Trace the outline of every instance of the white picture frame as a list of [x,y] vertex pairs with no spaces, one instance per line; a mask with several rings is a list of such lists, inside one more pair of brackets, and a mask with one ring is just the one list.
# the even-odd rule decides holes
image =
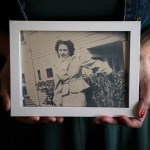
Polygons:
[[[140,21],[62,21],[10,21],[10,56],[11,78],[11,116],[70,116],[74,117],[81,116],[85,117],[108,116],[116,117],[122,115],[133,117],[135,116],[135,108],[139,98],[139,73],[140,51]],[[102,96],[99,98],[91,98],[93,104],[86,105],[82,107],[74,105],[70,106],[53,106],[51,102],[45,101],[45,105],[43,100],[48,100],[50,97],[43,89],[47,86],[45,80],[49,84],[55,84],[55,82],[50,82],[46,80],[54,80],[53,68],[46,66],[50,62],[51,66],[57,55],[54,42],[58,40],[67,40],[67,39],[72,41],[78,45],[74,48],[79,50],[76,55],[86,56],[84,49],[88,50],[88,54],[95,60],[105,57],[108,63],[117,77],[111,77],[111,85],[109,93],[105,95],[105,101],[100,101]],[[111,102],[110,98],[106,105],[107,96],[114,95],[119,93],[121,97],[118,99],[122,99],[122,96],[125,97],[123,101],[117,100],[117,95]],[[127,78],[124,76],[126,72],[123,71],[123,78],[119,79],[118,71],[123,70],[127,70]],[[93,74],[89,73],[88,70],[82,70],[87,79],[90,75],[90,80]],[[92,81],[93,87],[98,86],[96,83],[100,81],[95,77]],[[127,84],[118,86],[122,86],[116,88],[120,89],[113,94],[117,82],[120,82],[117,84]],[[38,95],[39,97],[39,106],[35,100]],[[101,89],[96,87],[94,94],[97,92]],[[127,96],[120,94],[128,93]],[[114,56],[109,57],[112,53]],[[108,59],[112,58],[109,63]],[[111,48],[115,46],[115,50]],[[118,52],[114,51],[118,48]],[[98,50],[101,54],[97,54]],[[106,89],[105,85],[102,89]],[[36,90],[37,94],[33,94]],[[28,100],[30,104],[26,104]],[[122,49],[120,51],[120,44]],[[94,105],[96,99],[96,106]],[[112,59],[115,57],[115,61]],[[25,75],[28,77],[25,79]],[[112,81],[116,79],[118,81]],[[121,88],[124,90],[120,91]],[[32,83],[33,80],[36,81]],[[75,88],[80,88],[80,86]],[[103,95],[104,91],[102,91]]]

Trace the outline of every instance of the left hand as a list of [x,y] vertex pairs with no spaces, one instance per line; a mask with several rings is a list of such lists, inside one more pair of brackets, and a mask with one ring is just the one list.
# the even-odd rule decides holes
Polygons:
[[142,125],[146,116],[148,109],[150,105],[150,39],[143,44],[142,43],[141,49],[141,53],[140,70],[140,99],[138,103],[137,110],[137,117],[133,118],[132,118],[125,116],[115,117],[117,118],[110,117],[108,116],[96,117],[94,120],[96,124],[117,124],[121,123],[128,127],[135,128],[140,128]]

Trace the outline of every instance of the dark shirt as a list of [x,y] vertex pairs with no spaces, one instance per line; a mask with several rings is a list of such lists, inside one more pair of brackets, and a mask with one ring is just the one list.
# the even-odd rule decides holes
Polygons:
[[0,3],[0,29],[4,30],[8,30],[9,28],[9,20],[19,20],[23,19],[22,14],[21,15],[20,10],[17,0],[5,0],[1,2]]
[[113,20],[114,21],[119,20],[123,20],[124,8],[124,0],[64,0],[37,0],[26,0],[25,3],[25,11],[27,16],[29,20],[71,20],[75,21],[79,20],[84,21],[84,20],[88,21],[95,20],[100,21],[109,20],[109,21]]
[[[59,21],[63,20],[63,21],[67,20],[68,21],[72,20],[73,21],[85,21],[83,20],[90,21],[116,21],[120,20],[131,21],[141,20],[142,28],[143,29],[149,26],[150,26],[150,4],[149,0],[94,0],[64,0],[66,1],[60,0],[12,0],[14,1],[8,0],[6,0],[2,2],[4,3],[0,3],[0,20],[1,18],[0,28],[3,28],[8,29],[8,20],[46,20],[55,21],[55,20]],[[20,1],[22,7],[18,6]]]

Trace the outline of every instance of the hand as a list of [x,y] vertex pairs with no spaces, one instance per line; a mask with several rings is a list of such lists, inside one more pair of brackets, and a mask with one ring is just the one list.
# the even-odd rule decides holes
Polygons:
[[[1,83],[1,96],[3,100],[4,105],[4,109],[7,111],[11,110],[10,109],[10,72],[9,61],[9,57],[3,68],[0,75]],[[47,123],[53,123],[55,122],[62,123],[64,119],[62,118],[64,117],[44,117],[35,116],[31,117],[16,117],[16,120],[22,122],[22,123],[26,123],[29,124],[38,122]]]
[[133,118],[125,117],[127,116],[122,116],[114,118],[107,116],[98,117],[94,119],[95,123],[98,124],[117,124],[121,123],[127,126],[127,127],[136,128],[140,128],[142,125],[146,116],[146,114],[150,105],[150,40],[148,40],[142,44],[141,49],[141,53],[140,70],[140,99],[137,108],[137,117]]
[[[145,112],[142,112],[143,115],[143,119],[141,116],[133,118],[128,117],[124,116],[115,117],[115,118],[107,116],[97,117],[94,119],[94,122],[97,124],[122,124],[128,127],[133,128],[138,128],[142,127],[142,125],[144,121],[146,114],[147,111],[143,111]],[[139,105],[140,107],[140,104]]]
[[10,94],[10,80],[9,82],[10,75],[9,60],[10,60],[9,57],[9,37],[7,33],[1,30],[0,31],[0,56],[7,60],[1,72],[0,73],[0,95],[3,99],[5,109],[7,112],[10,108],[10,98],[9,100]]
[[[0,30],[0,55],[5,58],[6,58],[6,62],[1,72],[0,73],[0,96],[1,96],[3,100],[4,108],[7,111],[9,111],[11,106],[10,105],[10,68],[9,47],[9,35],[6,33]],[[41,122],[48,123],[57,122],[62,123],[64,119],[63,117],[44,117],[34,116],[32,117],[16,117],[16,121],[17,120],[23,123],[28,123],[28,124],[37,122]]]
[[141,99],[138,104],[137,111],[137,117],[132,118],[125,116],[113,117],[115,118],[107,116],[97,117],[94,119],[94,122],[97,124],[123,124],[128,127],[133,128],[138,128],[142,127],[142,125],[146,116],[147,111],[149,106],[147,99]]
[[0,73],[0,88],[1,86],[0,90],[1,88],[0,94],[3,100],[4,108],[7,112],[8,111],[10,110],[10,68],[9,57],[7,62],[6,60],[6,62],[1,72]]
[[34,116],[30,117],[16,117],[16,120],[22,123],[32,124],[35,123],[55,123],[56,122],[61,123],[65,120],[64,119],[63,117],[43,117],[37,116]]

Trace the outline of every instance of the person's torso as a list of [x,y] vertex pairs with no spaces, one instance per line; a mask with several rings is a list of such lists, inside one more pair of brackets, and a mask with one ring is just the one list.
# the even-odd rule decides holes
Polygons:
[[121,21],[123,20],[128,21],[132,21],[141,20],[142,25],[142,29],[150,25],[150,4],[149,0],[75,0],[77,1],[71,0],[37,0],[20,0],[21,7],[20,9],[23,15],[26,20],[44,20],[55,21],[53,20],[62,21],[80,21],[78,20],[85,21]]
[[124,15],[124,0],[64,0],[37,0],[26,0],[24,6],[27,17],[30,20],[71,20],[83,20],[81,21],[88,20],[111,20],[115,21],[118,20],[122,20],[122,19]]

